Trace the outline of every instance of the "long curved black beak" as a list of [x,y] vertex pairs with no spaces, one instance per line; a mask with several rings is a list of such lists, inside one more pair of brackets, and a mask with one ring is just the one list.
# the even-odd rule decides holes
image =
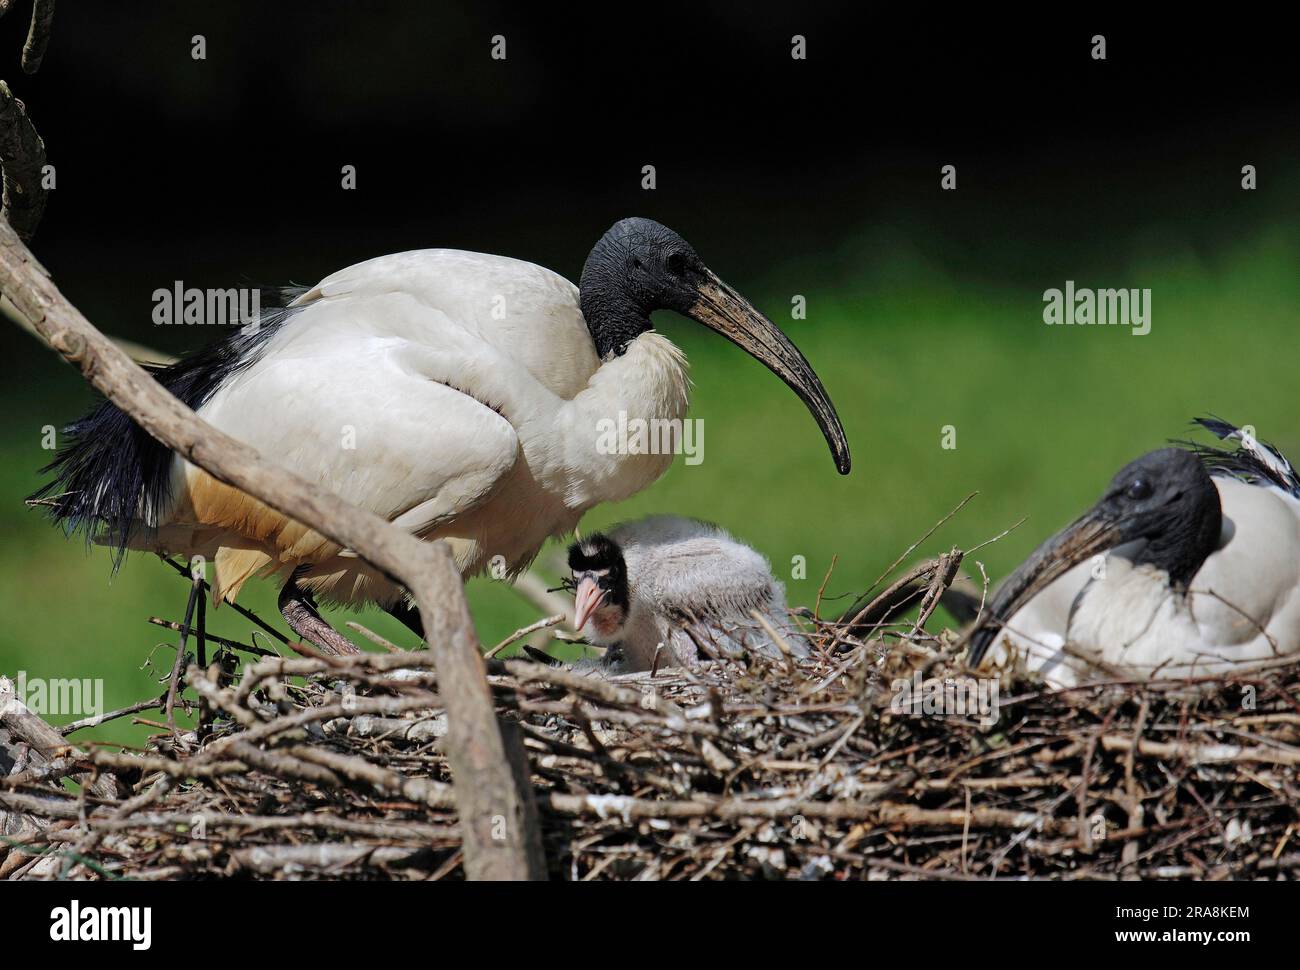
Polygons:
[[973,668],[978,666],[988,648],[1002,628],[1021,607],[1052,582],[1079,563],[1121,543],[1124,535],[1119,525],[1099,507],[1094,507],[1074,522],[1041,544],[1002,584],[991,602],[987,615],[968,634],[967,664]]
[[685,313],[693,319],[719,333],[751,355],[784,381],[807,406],[824,434],[840,474],[848,474],[852,465],[847,439],[835,409],[819,378],[803,355],[775,324],[760,313],[744,298],[711,272],[706,272],[706,278],[698,289],[698,299]]

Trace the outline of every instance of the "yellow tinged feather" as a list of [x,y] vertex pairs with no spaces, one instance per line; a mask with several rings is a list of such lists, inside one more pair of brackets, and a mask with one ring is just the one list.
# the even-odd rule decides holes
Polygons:
[[221,602],[234,602],[242,586],[248,579],[273,562],[272,557],[261,550],[222,546],[217,551],[214,562],[213,579],[211,592],[214,607],[219,606]]

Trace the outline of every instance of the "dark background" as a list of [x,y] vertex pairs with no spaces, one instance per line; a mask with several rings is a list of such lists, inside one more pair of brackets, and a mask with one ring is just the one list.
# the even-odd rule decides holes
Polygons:
[[[705,256],[721,248],[766,266],[793,252],[827,250],[863,226],[905,222],[928,254],[963,273],[1016,275],[1024,253],[1052,246],[1074,268],[1078,241],[1097,243],[1099,221],[1115,236],[1175,214],[1219,243],[1255,215],[1205,191],[1249,160],[1295,159],[1299,109],[1293,36],[1230,9],[1216,16],[1094,13],[957,16],[918,6],[907,16],[800,3],[783,10],[708,1],[688,4],[602,5],[391,3],[77,4],[60,8],[46,65],[35,78],[15,76],[26,10],[0,20],[0,61],[45,138],[60,180],[40,234],[39,253],[89,308],[167,276],[209,286],[272,271],[306,280],[381,251],[446,246],[521,255],[575,277],[592,242],[614,218],[636,211],[680,228]],[[959,168],[960,192],[947,198],[934,191],[940,163]],[[341,165],[358,166],[359,191],[340,191]],[[1107,34],[1108,61],[1090,60],[1090,37]],[[640,190],[640,167],[657,165],[658,191]],[[807,36],[808,60],[788,57],[793,33]],[[489,59],[490,37],[507,37],[507,60]],[[190,37],[207,37],[207,60],[190,59]],[[93,288],[80,291],[76,275],[100,271]],[[149,251],[146,259],[119,260],[125,246]]]

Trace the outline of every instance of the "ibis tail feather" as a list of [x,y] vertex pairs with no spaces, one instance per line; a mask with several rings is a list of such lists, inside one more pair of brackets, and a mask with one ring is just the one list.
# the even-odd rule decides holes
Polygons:
[[[169,493],[173,452],[153,438],[112,402],[105,399],[62,431],[62,446],[54,460],[40,471],[54,476],[30,497],[47,507],[52,518],[70,533],[83,531],[88,541],[108,545],[114,549],[114,569],[120,564],[133,533],[158,526],[172,497]],[[169,365],[146,367],[165,388],[193,410],[203,405],[224,382],[257,359],[270,336],[296,308],[292,306],[277,306],[262,310],[255,323],[233,330],[220,340]],[[275,302],[289,303],[301,290],[276,291]]]

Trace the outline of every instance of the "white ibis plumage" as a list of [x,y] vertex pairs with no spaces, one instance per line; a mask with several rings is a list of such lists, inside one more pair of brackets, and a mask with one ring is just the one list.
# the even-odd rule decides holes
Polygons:
[[1300,651],[1300,478],[1278,450],[1217,419],[1197,421],[1221,438],[1239,443],[1235,451],[1196,445],[1158,450],[1138,458],[1119,472],[1094,508],[1038,548],[1000,587],[983,622],[971,634],[968,661],[976,667],[989,650],[1019,652],[1049,683],[1068,687],[1090,677],[1118,674],[1139,679],[1213,675]]
[[571,546],[568,559],[575,596],[575,628],[587,634],[592,642],[618,651],[613,667],[630,671],[691,664],[711,658],[739,657],[752,650],[777,659],[787,649],[793,656],[807,656],[809,645],[790,621],[783,588],[760,553],[713,524],[674,516],[653,516],[584,538]]
[[[616,223],[595,245],[584,266],[580,288],[538,265],[498,256],[448,250],[426,250],[379,257],[334,273],[258,323],[156,373],[159,380],[207,421],[315,483],[423,538],[448,540],[463,575],[473,576],[495,559],[512,575],[527,565],[547,538],[571,532],[585,511],[602,502],[623,500],[654,482],[671,463],[672,454],[621,453],[602,445],[601,421],[683,419],[690,385],[682,352],[651,326],[652,312],[673,309],[718,332],[763,363],[799,395],[820,425],[841,474],[851,467],[847,441],[832,403],[810,365],[779,329],[716,276],[678,234],[649,219],[629,218]],[[152,440],[108,401],[70,427],[69,443],[50,467],[56,477],[42,490],[59,521],[117,547],[205,557],[214,564],[213,601],[232,601],[252,575],[286,575],[280,606],[295,633],[329,651],[353,648],[317,615],[311,594],[342,604],[376,602],[418,630],[418,618],[401,589],[348,550],[207,475]]]

